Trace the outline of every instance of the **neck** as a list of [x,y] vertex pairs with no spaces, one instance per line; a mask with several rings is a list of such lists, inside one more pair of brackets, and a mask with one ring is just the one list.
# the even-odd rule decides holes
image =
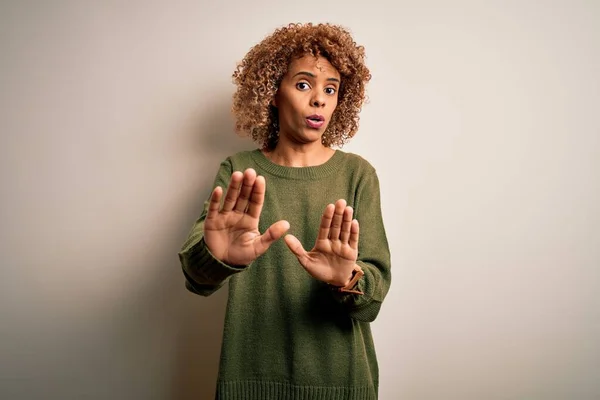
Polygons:
[[276,148],[270,151],[263,150],[263,154],[272,162],[279,165],[289,167],[304,167],[315,166],[323,164],[331,158],[335,152],[333,149],[326,147],[319,142],[313,143],[307,146],[296,146],[283,142],[279,142],[276,147]]

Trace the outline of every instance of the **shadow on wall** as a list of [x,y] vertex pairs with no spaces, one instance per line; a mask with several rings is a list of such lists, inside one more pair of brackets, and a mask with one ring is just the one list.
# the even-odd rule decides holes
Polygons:
[[[178,303],[178,331],[173,370],[171,398],[185,400],[214,399],[216,385],[226,303],[227,299],[227,285],[208,297],[199,296],[187,291],[184,286],[184,278],[177,259],[176,273],[174,277]],[[200,214],[205,200],[209,195],[220,162],[228,156],[240,151],[255,148],[251,140],[238,137],[234,132],[232,117],[230,113],[231,100],[228,96],[216,104],[199,117],[192,148],[196,149],[198,142],[197,155],[202,158],[202,165],[208,172],[200,171],[202,182],[201,193],[188,200],[188,206],[184,214],[189,218],[181,222],[181,238],[185,239],[193,223]],[[177,244],[177,251],[184,240]]]
[[[123,399],[137,398],[142,399],[205,400],[214,399],[227,295],[227,286],[208,297],[202,297],[187,291],[177,255],[211,190],[215,175],[222,160],[235,152],[257,147],[250,141],[237,137],[233,130],[229,98],[224,98],[198,113],[195,126],[174,136],[186,150],[186,158],[192,153],[195,170],[185,182],[191,186],[187,192],[193,194],[187,199],[178,199],[177,209],[169,213],[167,225],[175,227],[161,238],[169,238],[153,244],[146,254],[138,254],[141,265],[135,269],[151,271],[150,277],[141,277],[128,292],[129,301],[103,316],[97,316],[95,324],[99,333],[108,331],[90,351],[93,371],[109,380],[105,385],[95,385],[92,378],[99,376],[81,369],[82,379],[88,379],[86,387],[100,398]],[[125,264],[122,268],[132,268]]]
[[[168,203],[150,201],[146,204],[165,204],[165,209],[153,209],[149,219],[151,225],[145,225],[146,216],[133,210],[131,220],[106,225],[115,230],[128,224],[148,229],[148,236],[132,228],[129,243],[96,236],[82,237],[81,245],[75,236],[67,236],[66,225],[56,225],[58,235],[72,240],[65,244],[57,239],[57,249],[41,246],[44,258],[14,258],[15,265],[22,265],[23,270],[50,269],[55,271],[51,280],[44,282],[44,275],[37,276],[29,287],[35,289],[26,296],[35,299],[23,306],[16,302],[9,316],[9,330],[0,329],[2,354],[8,354],[0,368],[0,399],[144,399],[205,400],[214,398],[227,294],[226,287],[206,299],[186,291],[177,254],[210,191],[220,161],[237,151],[256,147],[249,141],[235,136],[230,111],[231,98],[211,98],[210,106],[194,114],[195,124],[177,132],[159,133],[177,143],[165,149],[160,141],[147,156],[159,158],[156,165],[178,161],[193,165],[194,171],[185,166],[185,179],[177,179],[189,187],[177,193],[189,193],[188,198],[167,199]],[[106,272],[106,281],[93,282],[94,274],[86,274],[89,268]],[[106,204],[121,207],[120,198],[111,192],[105,194]],[[98,211],[97,218],[112,218],[111,209]],[[114,281],[107,278],[120,273],[119,279]],[[151,176],[143,185],[153,185]],[[60,216],[60,221],[69,221],[67,216]],[[12,291],[21,289],[8,288],[9,300]],[[84,290],[89,286],[94,288],[88,294]],[[97,234],[94,229],[82,233]],[[77,270],[66,270],[75,265]],[[70,275],[58,276],[64,271]]]

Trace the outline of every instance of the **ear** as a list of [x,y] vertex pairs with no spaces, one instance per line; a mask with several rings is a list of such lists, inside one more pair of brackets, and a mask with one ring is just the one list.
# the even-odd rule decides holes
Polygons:
[[278,102],[279,90],[277,90],[273,96],[270,102],[270,105],[274,107],[274,108],[278,108]]

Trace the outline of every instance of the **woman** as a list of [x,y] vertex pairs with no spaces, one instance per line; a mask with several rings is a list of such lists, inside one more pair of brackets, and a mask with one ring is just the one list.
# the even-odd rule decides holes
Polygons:
[[356,133],[366,84],[371,78],[364,61],[364,49],[356,44],[346,29],[330,24],[293,24],[276,31],[250,50],[233,75],[237,87],[233,107],[237,130],[252,137],[261,149],[235,154],[222,162],[210,197],[179,254],[188,290],[206,297],[229,281],[229,293],[217,389],[217,399],[326,399],[369,400],[378,398],[378,366],[369,324],[377,315],[391,282],[390,255],[380,210],[379,182],[374,168],[360,156],[332,149],[343,144]]

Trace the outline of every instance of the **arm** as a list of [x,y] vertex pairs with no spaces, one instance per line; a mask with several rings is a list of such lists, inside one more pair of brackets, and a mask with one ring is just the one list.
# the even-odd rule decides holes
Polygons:
[[[230,266],[220,261],[212,255],[208,249],[204,240],[204,226],[210,203],[209,199],[204,204],[203,211],[192,227],[187,239],[178,254],[183,272],[186,280],[185,285],[188,290],[196,294],[207,296],[213,293],[221,287],[229,277],[244,270],[244,267],[238,267]],[[221,163],[220,167],[214,182],[213,190],[217,187],[227,187],[230,178],[233,171],[229,158]]]
[[351,317],[359,321],[370,322],[374,321],[378,314],[382,303],[389,289],[391,282],[391,264],[390,253],[381,212],[379,180],[374,170],[367,174],[358,188],[355,203],[355,217],[360,223],[360,234],[358,246],[358,255],[356,264],[362,268],[364,275],[358,282],[356,289],[364,293],[362,295],[342,293],[332,291],[333,296],[348,312]]
[[[346,205],[346,201],[342,199],[326,207],[321,219],[318,236],[315,245],[311,251],[307,252],[298,239],[291,235],[285,236],[285,242],[307,272],[315,278],[331,285],[333,298],[344,307],[350,317],[363,322],[371,322],[376,318],[391,282],[390,255],[381,214],[379,184],[374,170],[368,172],[358,186],[355,199],[356,215],[357,219],[353,219],[354,209]],[[357,265],[364,274],[354,287],[348,287],[355,282],[352,278]],[[353,291],[340,292],[339,287]],[[361,232],[359,236],[359,220]]]
[[[194,226],[179,255],[186,282],[186,288],[195,293],[208,296],[221,287],[230,276],[244,270],[258,257],[268,250],[271,244],[280,238],[289,228],[287,221],[279,221],[270,226],[262,236],[258,229],[259,219],[263,204],[266,185],[264,177],[256,175],[254,169],[248,169],[242,173],[238,171],[232,172],[230,161],[226,160],[221,164],[210,199],[205,204],[203,213]],[[227,191],[222,203],[223,189],[230,175]]]

